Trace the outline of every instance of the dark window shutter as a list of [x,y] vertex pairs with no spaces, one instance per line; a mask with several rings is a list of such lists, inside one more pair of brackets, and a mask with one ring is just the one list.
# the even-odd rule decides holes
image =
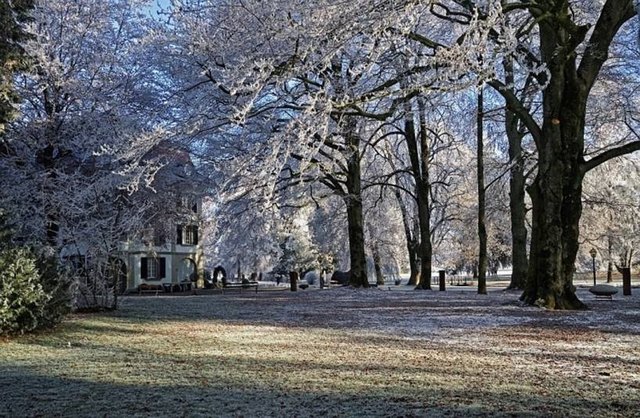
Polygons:
[[197,245],[199,241],[198,232],[198,226],[193,226],[193,234],[194,240],[193,244],[196,245]]
[[158,273],[160,279],[165,278],[166,274],[166,260],[163,256],[162,258],[158,258],[159,268],[158,267],[159,275]]
[[182,231],[183,229],[181,225],[177,225],[177,244],[178,244],[182,245],[183,241],[182,235]]
[[148,275],[147,262],[148,264],[148,258],[144,257],[142,258],[141,259],[141,278],[143,279],[147,279]]

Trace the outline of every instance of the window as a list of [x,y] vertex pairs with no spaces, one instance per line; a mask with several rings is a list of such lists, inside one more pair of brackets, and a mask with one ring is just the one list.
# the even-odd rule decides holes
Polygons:
[[157,272],[158,274],[157,261],[151,258],[147,258],[147,278],[154,278],[158,277]]
[[187,209],[185,210],[190,211],[197,214],[198,212],[198,205],[196,199],[192,197],[186,196],[182,196],[178,201],[178,208]]
[[177,228],[177,244],[184,245],[198,245],[198,226],[194,225],[179,225]]
[[163,257],[154,258],[152,257],[142,257],[141,260],[141,278],[147,280],[159,280],[165,278],[166,272],[166,259]]

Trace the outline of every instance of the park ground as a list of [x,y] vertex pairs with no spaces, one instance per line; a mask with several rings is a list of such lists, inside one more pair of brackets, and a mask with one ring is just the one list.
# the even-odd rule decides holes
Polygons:
[[468,291],[414,291],[404,286],[375,289],[336,288],[293,292],[273,289],[193,295],[124,296],[119,310],[114,312],[72,315],[55,330],[0,341],[0,417],[106,416],[181,416],[252,417],[361,416],[384,417],[447,416],[640,417],[640,288],[631,296],[596,301],[583,287],[577,292],[591,309],[577,312],[555,312],[519,305],[517,292],[505,292],[494,287],[487,296]]

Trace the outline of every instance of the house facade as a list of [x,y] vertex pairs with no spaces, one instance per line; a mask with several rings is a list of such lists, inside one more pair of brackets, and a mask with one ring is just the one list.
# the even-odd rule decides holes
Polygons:
[[160,146],[154,152],[154,158],[159,158],[165,166],[155,175],[154,188],[158,192],[144,196],[140,199],[151,207],[147,210],[150,215],[142,234],[122,244],[119,252],[126,268],[126,284],[122,284],[120,290],[126,292],[136,291],[143,287],[156,287],[161,286],[167,291],[185,290],[185,288],[204,286],[204,259],[201,233],[202,213],[202,196],[198,176],[187,153],[167,146]]
[[202,183],[187,152],[162,142],[144,158],[162,166],[154,176],[152,187],[141,189],[125,198],[128,210],[138,217],[129,227],[122,227],[126,222],[114,225],[114,229],[121,228],[119,236],[112,236],[113,245],[102,246],[102,240],[91,237],[81,237],[64,245],[60,253],[61,261],[74,271],[81,285],[94,286],[101,280],[108,287],[115,285],[118,293],[134,292],[146,287],[161,288],[167,291],[183,290],[195,286],[204,287],[204,259],[201,233],[202,215]]
[[[126,284],[122,283],[121,291],[130,292],[139,290],[143,285],[155,287],[160,285],[167,291],[183,290],[191,286],[203,287],[204,269],[204,256],[199,234],[200,229],[196,219],[191,220],[174,226],[175,234],[171,234],[163,241],[158,241],[158,236],[167,237],[167,235],[154,233],[155,240],[122,243],[120,250],[120,257],[124,263],[126,271]],[[154,232],[150,230],[150,234]]]

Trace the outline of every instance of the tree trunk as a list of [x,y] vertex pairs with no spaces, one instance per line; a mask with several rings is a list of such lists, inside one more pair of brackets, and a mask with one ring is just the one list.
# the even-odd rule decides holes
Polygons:
[[293,291],[297,291],[299,275],[297,271],[290,271],[289,274],[290,286],[290,290]]
[[[509,146],[509,154],[511,167],[510,171],[509,196],[512,245],[512,272],[511,279],[508,289],[525,289],[528,266],[527,248],[526,210],[525,201],[525,182],[522,143],[523,134],[518,130],[519,118],[506,106],[505,111],[505,128]],[[506,74],[505,81],[509,86],[514,84],[513,67],[512,62],[506,60],[504,65]]]
[[[402,197],[401,191],[395,187],[394,192],[401,213],[405,236],[407,250],[409,258],[410,275],[408,285],[416,285],[419,278],[419,269],[417,255],[418,242],[414,237],[411,226],[411,221]],[[395,167],[391,168],[395,171]]]
[[374,263],[374,267],[376,279],[376,284],[379,286],[383,286],[385,283],[384,276],[382,272],[381,258],[378,245],[377,243],[374,243],[372,250],[372,256]]
[[[572,134],[573,141],[568,141],[556,122],[545,124],[544,131],[545,143],[539,153],[538,173],[534,182],[528,189],[532,202],[532,238],[528,281],[523,298],[527,303],[540,305],[552,309],[577,309],[584,308],[584,304],[577,298],[572,282],[578,248],[579,222],[582,210],[582,185],[583,173],[580,166],[581,157],[576,156],[576,147],[582,148],[582,141],[575,141],[583,136]],[[570,109],[581,105],[572,100],[572,104],[562,109],[565,135],[570,131],[584,129],[579,119],[571,116]]]
[[[584,116],[586,112],[586,97],[575,80],[567,79],[565,72],[571,72],[566,66],[575,68],[575,58],[565,57],[569,62],[554,63],[550,66],[551,80],[543,95],[544,114],[552,116],[544,119],[542,130],[543,141],[538,142],[538,172],[533,184],[528,189],[532,202],[532,236],[528,282],[523,297],[523,301],[553,309],[580,309],[586,307],[577,297],[572,283],[578,246],[579,222],[582,210],[582,181],[584,173],[581,165],[584,139]],[[550,55],[554,52],[546,51]]]
[[477,179],[478,201],[478,229],[479,245],[478,268],[478,294],[487,294],[486,282],[487,264],[487,242],[486,219],[486,193],[484,177],[483,124],[483,88],[481,85],[478,90],[477,101],[477,116],[476,120],[477,126]]
[[635,16],[631,0],[607,0],[592,31],[578,66],[576,48],[584,42],[590,27],[574,25],[568,2],[557,1],[544,4],[542,8],[530,10],[539,21],[541,57],[548,70],[547,85],[544,91],[542,108],[543,120],[541,128],[532,132],[538,152],[538,170],[535,180],[528,190],[532,200],[532,236],[528,282],[523,297],[526,302],[554,309],[577,309],[586,307],[577,297],[572,283],[579,240],[579,222],[582,210],[582,181],[587,171],[612,158],[638,149],[640,145],[638,141],[604,152],[588,161],[584,160],[584,130],[587,102],[590,91],[607,57],[609,46],[622,24]]
[[51,196],[55,191],[51,189],[55,187],[52,183],[56,181],[57,175],[55,172],[55,166],[54,147],[51,145],[37,151],[36,161],[43,168],[49,181],[45,184],[43,192],[45,196],[43,204],[45,216],[45,236],[47,245],[53,248],[58,248],[59,222],[56,206],[52,202]]
[[357,125],[356,120],[352,117],[348,117],[346,122],[345,137],[347,145],[346,166],[347,166],[346,181],[347,194],[344,198],[346,202],[348,226],[350,258],[350,284],[355,287],[368,287],[368,281],[366,269],[366,263],[362,198],[361,177],[360,138],[357,132]]
[[[420,137],[417,137],[415,127],[414,116],[410,103],[405,103],[405,135],[411,166],[413,176],[415,180],[415,185],[417,200],[420,237],[419,253],[418,257],[420,260],[420,280],[417,289],[431,289],[431,271],[432,251],[430,233],[429,183],[428,175],[429,153],[429,149],[425,126],[421,126]],[[423,113],[424,105],[419,102],[420,118],[421,125],[425,122]],[[418,142],[420,140],[420,151]]]
[[429,168],[431,156],[431,152],[430,145],[428,141],[426,121],[426,106],[422,97],[418,97],[417,101],[418,105],[420,126],[419,136],[421,155],[420,161],[421,165],[421,184],[418,193],[418,207],[421,239],[420,246],[420,288],[431,290],[432,262],[433,251],[431,239],[431,212],[430,197],[431,189]]

